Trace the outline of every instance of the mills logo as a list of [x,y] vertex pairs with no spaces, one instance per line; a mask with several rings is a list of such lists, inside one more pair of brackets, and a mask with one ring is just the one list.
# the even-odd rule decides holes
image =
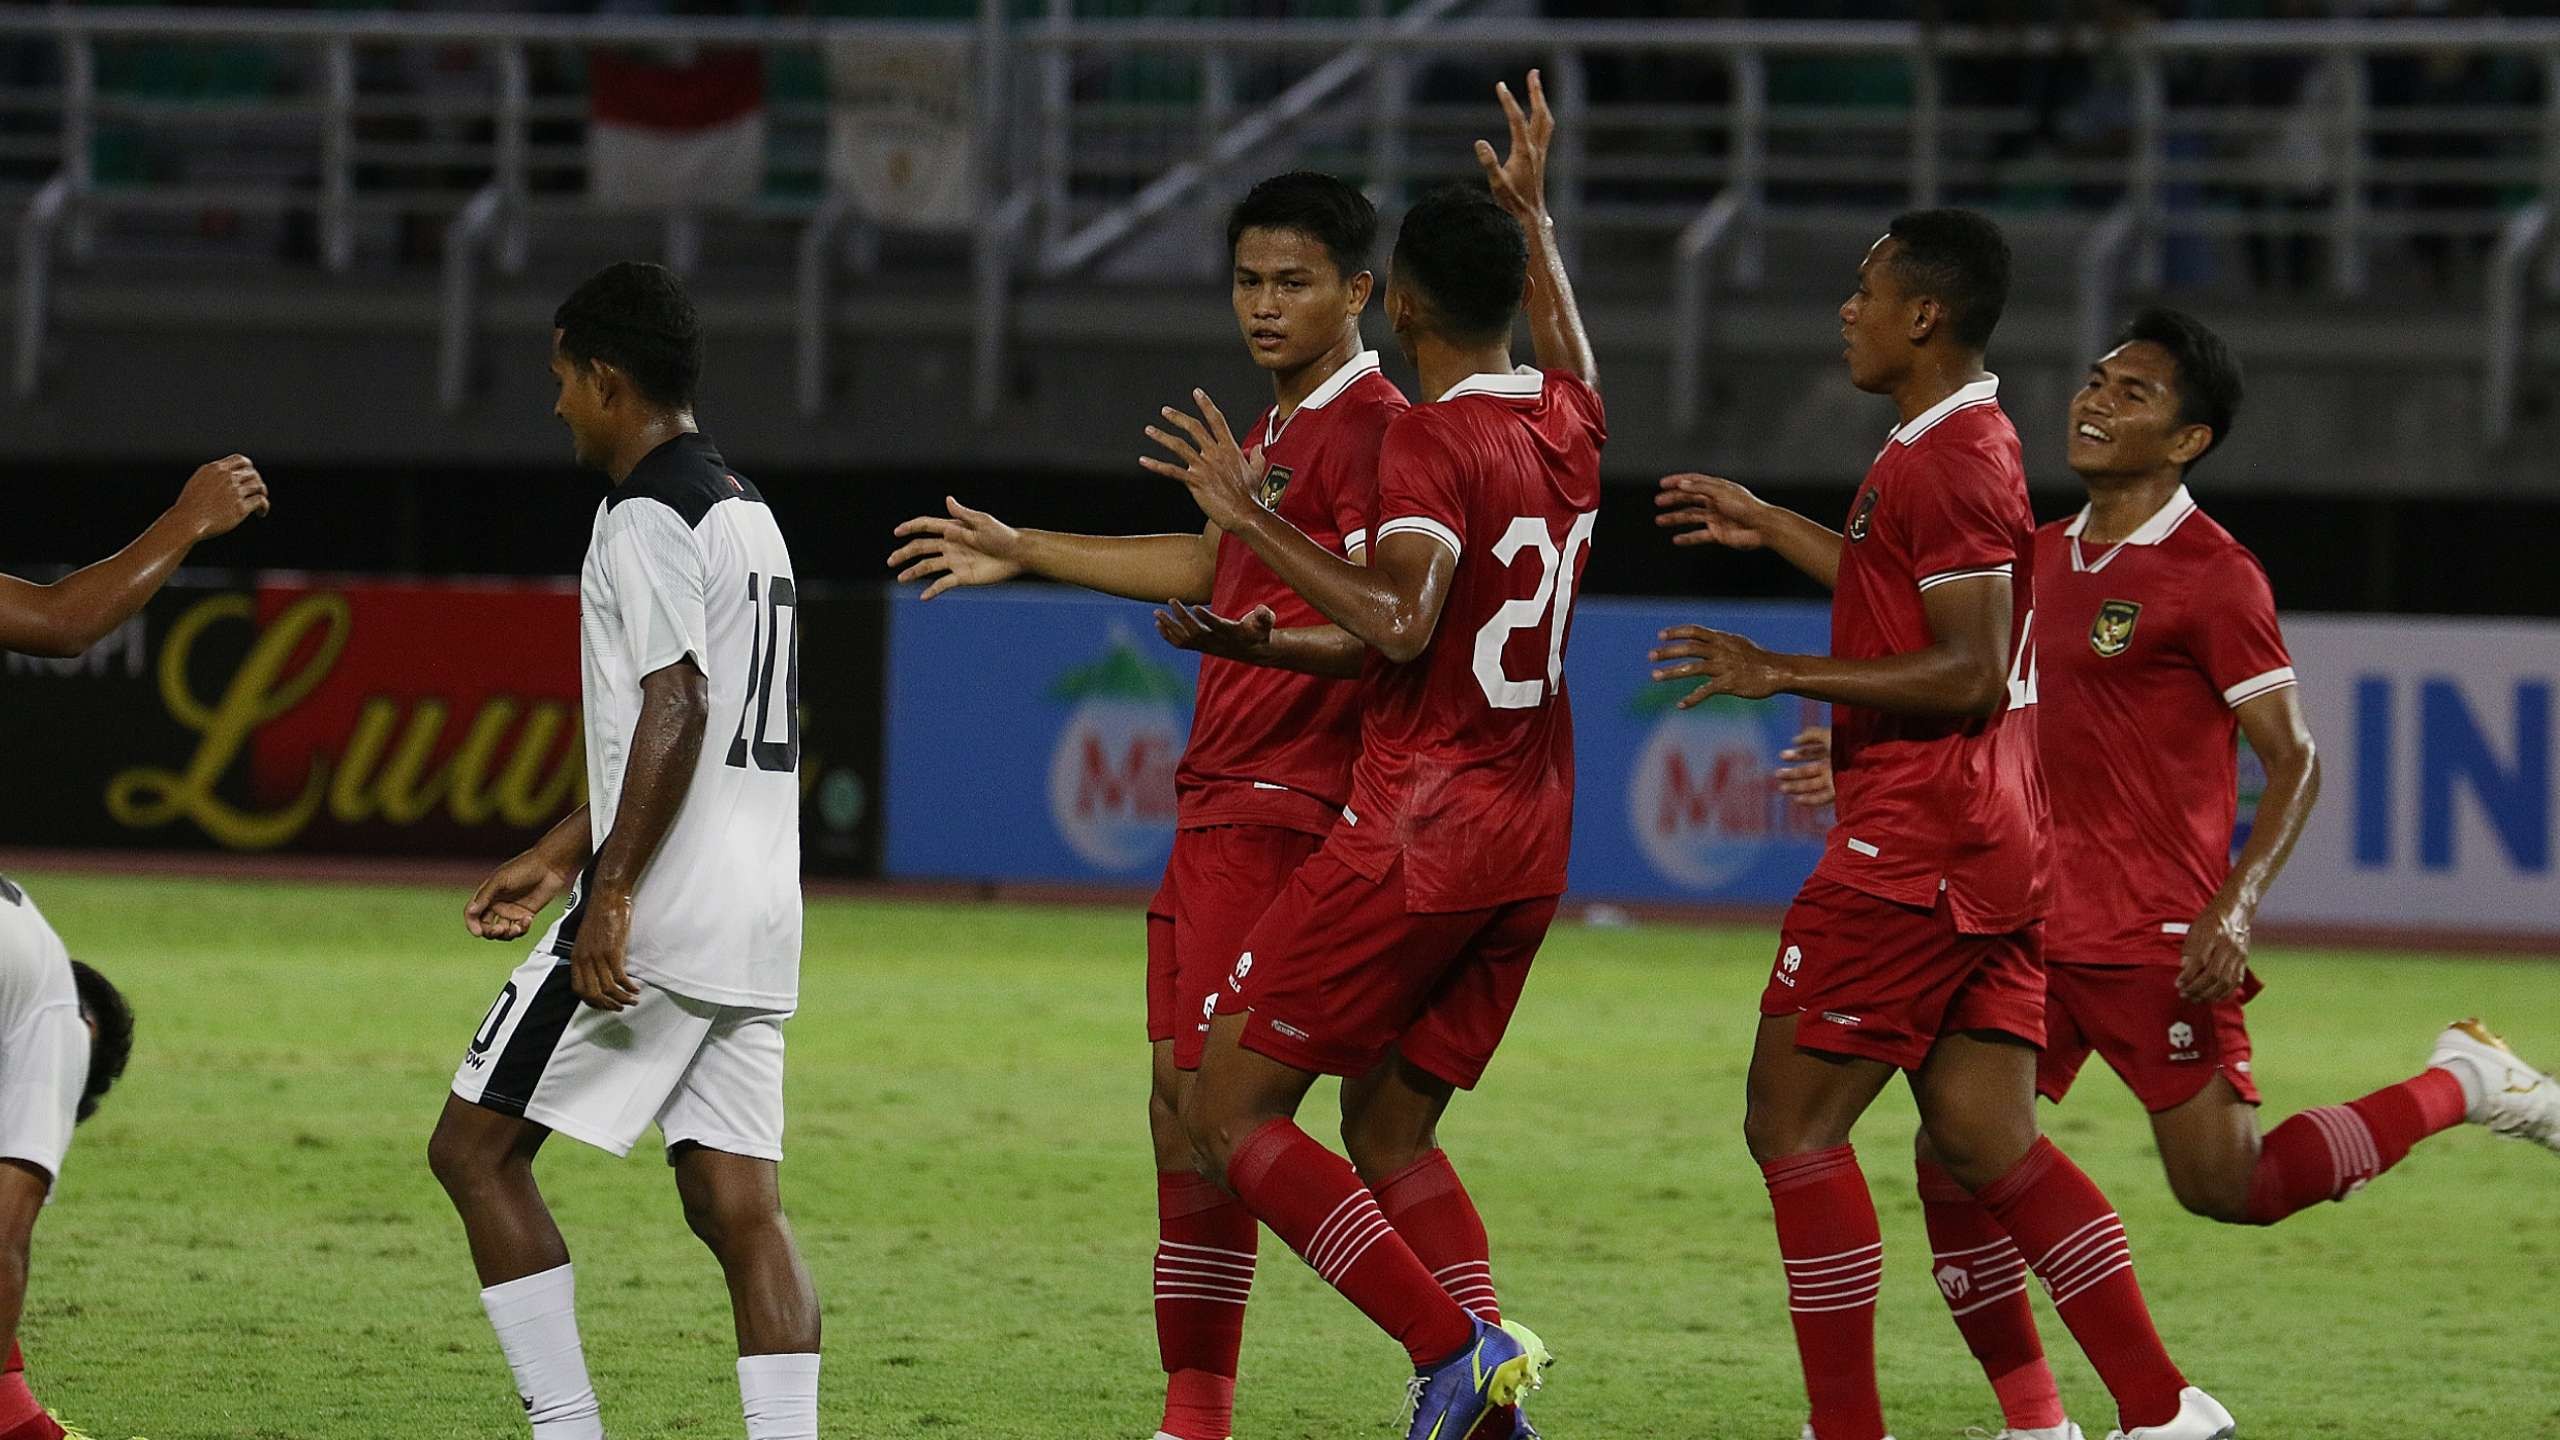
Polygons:
[[1776,787],[1772,775],[1784,737],[1773,735],[1768,719],[1778,713],[1757,702],[1718,696],[1685,712],[1676,703],[1690,685],[1652,685],[1638,695],[1636,710],[1661,716],[1640,747],[1627,788],[1629,824],[1650,864],[1665,878],[1693,891],[1714,891],[1741,876],[1773,842],[1821,835],[1826,815],[1795,806]]
[[1088,864],[1107,871],[1140,872],[1160,864],[1169,850],[1176,816],[1175,773],[1183,747],[1190,689],[1181,673],[1148,657],[1123,633],[1115,630],[1103,658],[1065,673],[1051,689],[1051,696],[1072,706],[1050,761],[1049,792],[1052,821],[1071,850]]

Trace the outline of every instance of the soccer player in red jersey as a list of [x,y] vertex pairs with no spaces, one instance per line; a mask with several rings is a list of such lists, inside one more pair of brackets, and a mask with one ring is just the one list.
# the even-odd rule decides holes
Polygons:
[[[1177,773],[1177,835],[1163,883],[1148,912],[1148,1034],[1154,1054],[1149,1116],[1157,1160],[1160,1237],[1155,1262],[1155,1311],[1168,1395],[1158,1440],[1224,1440],[1230,1433],[1244,1311],[1256,1268],[1258,1223],[1223,1190],[1200,1175],[1177,1116],[1206,1031],[1205,1008],[1242,947],[1245,931],[1337,821],[1359,743],[1357,692],[1363,647],[1321,617],[1240,540],[1212,523],[1200,534],[1097,538],[1017,529],[952,502],[949,516],[911,519],[896,532],[913,538],[890,558],[930,599],[956,586],[993,584],[1027,572],[1130,598],[1167,603],[1157,621],[1169,642],[1204,651],[1191,736]],[[1381,441],[1407,402],[1362,343],[1358,323],[1372,292],[1376,210],[1355,187],[1330,176],[1298,171],[1259,183],[1229,217],[1233,310],[1250,354],[1272,377],[1275,400],[1247,436],[1270,460],[1254,498],[1268,515],[1354,565],[1365,559]],[[1372,1161],[1382,1182],[1413,1160],[1393,1153]]]
[[1938,1160],[2050,1286],[2061,1314],[2118,1403],[2122,1432],[2136,1440],[2219,1440],[2233,1429],[2228,1412],[2183,1377],[2160,1343],[2134,1275],[2122,1225],[2098,1188],[2036,1128],[2037,1052],[2045,1037],[2041,920],[2047,911],[2048,817],[2036,753],[2036,556],[2019,446],[1982,359],[2008,290],[2009,250],[1996,225],[1967,211],[1933,210],[1901,215],[1868,253],[1840,317],[1852,383],[1895,400],[1900,417],[1836,533],[1713,476],[1670,476],[1661,499],[1666,524],[1696,528],[1683,539],[1774,550],[1835,590],[1830,657],[1773,655],[1745,638],[1688,625],[1665,631],[1656,679],[1704,679],[1689,697],[1798,695],[1834,705],[1838,816],[1821,861],[1785,920],[1750,1070],[1745,1134],[1770,1191],[1812,1415],[1806,1433],[1821,1440],[1878,1440],[1886,1434],[1874,1369],[1873,1317],[1884,1265],[1876,1212],[1849,1140],[1853,1124],[1897,1071],[1906,1073]]
[[[2047,933],[2047,1038],[2038,1089],[2058,1103],[2094,1049],[2145,1105],[2173,1192],[2192,1213],[2231,1223],[2272,1224],[2323,1200],[2343,1200],[2402,1159],[2419,1140],[2467,1120],[2560,1150],[2560,1088],[2471,1020],[2446,1029],[2426,1070],[2350,1103],[2302,1112],[2261,1137],[2243,1004],[2261,988],[2248,966],[2255,911],[2306,822],[2319,788],[2319,769],[2267,579],[2251,553],[2195,504],[2185,478],[2230,431],[2243,392],[2239,367],[2220,337],[2185,313],[2144,310],[2092,368],[2070,408],[2069,463],[2089,489],[2084,509],[2037,532],[2040,751],[2053,806],[2056,869]],[[2013,1440],[2076,1440],[2044,1361],[2015,1245],[1937,1162],[1922,1136],[1918,1172],[1943,1294],[2000,1397]],[[2264,763],[2268,779],[2247,840],[2233,859],[2237,731]],[[1823,804],[1829,783],[1818,734],[1782,781],[1803,803]]]
[[[1502,86],[1511,152],[1476,147],[1492,192],[1454,188],[1424,198],[1405,218],[1395,249],[1385,309],[1430,402],[1392,423],[1382,453],[1370,565],[1352,565],[1263,511],[1254,498],[1266,456],[1251,455],[1203,393],[1200,419],[1169,408],[1148,434],[1175,457],[1143,463],[1186,484],[1206,514],[1370,652],[1351,799],[1323,850],[1299,869],[1245,939],[1216,1005],[1201,1070],[1183,1114],[1202,1166],[1368,1316],[1402,1343],[1414,1363],[1412,1437],[1457,1440],[1485,1419],[1526,1432],[1501,1410],[1533,1382],[1544,1351],[1526,1331],[1500,1325],[1489,1287],[1465,1304],[1434,1277],[1444,1255],[1485,1256],[1481,1222],[1444,1158],[1427,1175],[1436,1203],[1391,1216],[1358,1170],[1299,1130],[1292,1116],[1318,1073],[1350,1078],[1364,1109],[1345,1124],[1428,1138],[1455,1089],[1473,1087],[1497,1046],[1564,887],[1572,798],[1571,725],[1562,672],[1571,609],[1595,520],[1605,424],[1591,357],[1543,203],[1543,162],[1554,124],[1533,72],[1527,113]],[[1541,370],[1513,368],[1509,338],[1525,294]]]

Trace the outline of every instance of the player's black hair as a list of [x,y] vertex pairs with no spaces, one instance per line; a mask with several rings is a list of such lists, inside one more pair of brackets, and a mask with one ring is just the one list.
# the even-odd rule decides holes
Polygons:
[[1519,224],[1481,184],[1451,184],[1428,193],[1405,214],[1393,254],[1398,283],[1419,291],[1443,332],[1460,343],[1483,343],[1508,335],[1519,310],[1527,278],[1527,243]]
[[1263,228],[1296,232],[1323,245],[1345,282],[1368,269],[1377,236],[1378,218],[1374,204],[1357,188],[1336,177],[1318,172],[1299,170],[1268,178],[1255,185],[1230,213],[1226,232],[1231,260],[1245,230]]
[[134,1013],[122,993],[93,967],[77,959],[70,961],[83,1014],[95,1027],[88,1071],[76,1112],[75,1123],[87,1121],[99,1107],[100,1100],[123,1074],[131,1054],[134,1031]]
[[612,264],[580,285],[556,310],[553,320],[562,353],[583,367],[601,360],[615,365],[653,402],[669,409],[691,408],[702,367],[702,346],[696,309],[673,271],[655,263],[625,261]]
[[2213,437],[2187,468],[2202,462],[2229,434],[2244,394],[2241,364],[2221,337],[2195,317],[2170,307],[2154,306],[2138,311],[2117,336],[2116,346],[2140,342],[2157,345],[2167,352],[2174,362],[2181,425],[2206,425]]
[[2008,293],[2011,267],[2011,250],[1997,223],[1976,212],[1951,207],[1905,212],[1891,220],[1887,233],[1902,242],[1893,264],[1908,288],[1936,299],[1948,309],[1952,336],[1969,350],[1985,349],[2001,316]]

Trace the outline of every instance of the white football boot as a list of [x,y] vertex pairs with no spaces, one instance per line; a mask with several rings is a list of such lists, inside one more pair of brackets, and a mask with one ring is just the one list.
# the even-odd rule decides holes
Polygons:
[[2108,1440],[2229,1440],[2236,1432],[2236,1422],[2228,1410],[2198,1387],[2188,1386],[2181,1393],[2181,1405],[2178,1415],[2164,1425],[2139,1427],[2129,1432],[2112,1431]]
[[2086,1440],[2083,1431],[2067,1419],[2057,1426],[2031,1429],[2007,1428],[1995,1435],[1976,1427],[1970,1427],[1963,1433],[1971,1440]]
[[2447,1069],[2463,1082],[2468,1105],[2466,1119],[2503,1136],[2533,1141],[2560,1152],[2560,1083],[2521,1059],[2504,1041],[2474,1018],[2457,1022],[2443,1031],[2429,1060],[2430,1067]]

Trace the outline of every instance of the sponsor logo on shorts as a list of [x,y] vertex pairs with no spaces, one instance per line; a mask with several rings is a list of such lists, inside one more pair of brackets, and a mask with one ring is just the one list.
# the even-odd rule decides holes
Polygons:
[[1229,983],[1230,987],[1240,993],[1242,985],[1253,967],[1254,959],[1252,952],[1246,951],[1241,956],[1232,971]]
[[2200,1058],[2200,1050],[2195,1047],[2196,1036],[2191,1026],[2185,1022],[2181,1021],[2173,1024],[2167,1029],[2172,1061],[2192,1061]]
[[1800,946],[1788,945],[1780,957],[1774,977],[1780,983],[1792,988],[1796,985],[1795,975],[1802,965],[1802,952]]
[[484,1056],[477,1052],[466,1053],[463,1063],[466,1068],[476,1071],[484,1067],[485,1061]]
[[1941,1267],[1935,1274],[1935,1280],[1944,1297],[1950,1301],[1960,1300],[1968,1295],[1972,1287],[1969,1271],[1950,1263]]
[[1821,1016],[1825,1020],[1846,1027],[1854,1027],[1863,1023],[1861,1017],[1840,1012],[1827,1011]]
[[1204,997],[1199,1029],[1205,1032],[1209,1027],[1216,1013],[1218,998],[1214,991]]
[[1290,1038],[1302,1041],[1309,1039],[1308,1033],[1285,1022],[1275,1020],[1269,1022],[1272,1029]]

